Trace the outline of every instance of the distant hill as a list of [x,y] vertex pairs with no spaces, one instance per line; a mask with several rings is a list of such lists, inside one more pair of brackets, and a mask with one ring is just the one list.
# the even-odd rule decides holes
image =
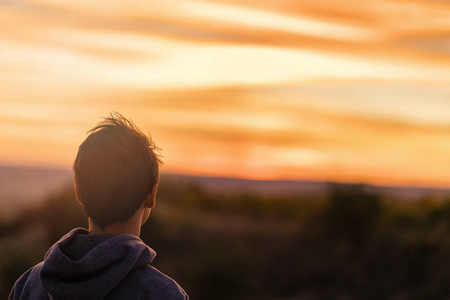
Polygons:
[[25,206],[33,205],[41,201],[51,193],[69,184],[73,178],[71,170],[67,169],[47,168],[26,167],[6,166],[0,166],[0,216],[8,216],[15,213],[19,209]]
[[[176,185],[195,185],[204,189],[208,192],[216,192],[228,194],[251,193],[256,193],[260,195],[274,196],[281,195],[299,195],[303,196],[316,195],[326,193],[330,182],[310,181],[280,180],[276,181],[264,180],[254,180],[220,177],[211,177],[195,176],[165,173],[161,175],[162,181],[165,180],[178,183]],[[385,195],[389,198],[404,201],[417,201],[427,196],[431,196],[437,198],[450,198],[450,189],[443,189],[423,187],[397,186],[385,186],[367,185],[367,190],[376,193]]]
[[[52,193],[71,184],[73,177],[72,170],[63,168],[44,168],[28,167],[0,166],[0,216],[7,216],[12,214],[22,207],[36,204]],[[161,185],[174,183],[174,186],[197,186],[210,193],[240,194],[244,193],[262,195],[271,197],[279,195],[299,195],[303,196],[322,195],[327,192],[327,182],[283,180],[278,181],[258,180],[253,180],[219,177],[206,177],[164,173],[161,176]],[[386,195],[393,199],[404,201],[415,201],[421,199],[425,196],[431,196],[437,198],[450,198],[450,189],[437,189],[422,187],[386,187],[368,185],[369,190]]]

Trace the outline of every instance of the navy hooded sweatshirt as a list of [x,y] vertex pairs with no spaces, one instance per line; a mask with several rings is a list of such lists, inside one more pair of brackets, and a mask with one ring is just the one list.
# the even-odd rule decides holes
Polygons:
[[173,280],[150,265],[157,253],[143,243],[138,237],[128,234],[117,235],[101,234],[90,234],[86,229],[78,228],[71,231],[49,249],[43,261],[23,274],[16,282],[10,294],[9,300],[30,299],[36,300],[47,299],[59,300],[106,299],[131,299],[184,300],[189,298],[181,287]]

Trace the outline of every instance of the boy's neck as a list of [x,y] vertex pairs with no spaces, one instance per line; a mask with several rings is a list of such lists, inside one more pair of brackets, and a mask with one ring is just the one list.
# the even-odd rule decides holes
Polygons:
[[89,232],[92,233],[98,233],[118,235],[123,234],[130,234],[134,235],[138,237],[140,236],[140,232],[141,224],[135,222],[131,219],[124,221],[126,222],[122,222],[112,223],[107,225],[102,228],[94,223],[89,217]]

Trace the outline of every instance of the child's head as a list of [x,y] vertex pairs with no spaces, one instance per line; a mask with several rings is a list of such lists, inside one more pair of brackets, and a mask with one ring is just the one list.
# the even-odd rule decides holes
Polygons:
[[82,203],[87,214],[96,225],[103,227],[111,223],[123,221],[131,217],[140,208],[159,180],[159,165],[161,161],[155,152],[159,149],[155,146],[150,137],[146,136],[133,122],[128,120],[118,113],[113,113],[88,132],[88,136],[80,146],[73,166],[77,198]]

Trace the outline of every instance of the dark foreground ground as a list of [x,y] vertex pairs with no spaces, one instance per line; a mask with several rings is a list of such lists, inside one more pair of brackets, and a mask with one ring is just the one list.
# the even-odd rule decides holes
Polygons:
[[[248,191],[237,194],[206,190],[194,184],[181,184],[167,178],[161,183],[156,208],[143,228],[141,238],[158,253],[153,265],[178,281],[194,300],[216,299],[382,299],[450,299],[450,199],[425,195],[418,201],[401,201],[375,191],[362,185],[327,185],[321,193],[304,195],[295,194],[279,196]],[[0,221],[0,299],[6,299],[15,280],[25,271],[43,258],[48,247],[73,227],[86,226],[85,215],[76,202],[72,187],[50,197],[41,205],[24,211],[12,220]]]

